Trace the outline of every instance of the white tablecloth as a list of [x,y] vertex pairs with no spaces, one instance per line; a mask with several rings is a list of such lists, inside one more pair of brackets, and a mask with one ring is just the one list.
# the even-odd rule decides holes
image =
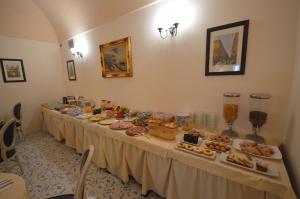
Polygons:
[[211,199],[222,198],[227,199],[239,199],[256,198],[260,199],[269,198],[295,199],[296,197],[292,189],[286,170],[282,161],[267,161],[277,167],[280,173],[280,178],[272,178],[242,170],[237,168],[226,165],[220,162],[218,157],[213,161],[180,152],[174,149],[176,142],[162,140],[151,136],[150,139],[144,136],[138,137],[129,137],[122,131],[111,130],[106,126],[102,126],[83,120],[79,120],[52,110],[42,107],[42,113],[44,121],[45,130],[54,136],[58,140],[65,140],[66,145],[75,149],[80,153],[92,143],[95,147],[95,152],[94,161],[100,168],[106,168],[113,174],[117,176],[124,182],[128,182],[129,175],[133,176],[138,182],[142,184],[142,193],[146,194],[148,190],[152,190],[162,196],[172,199],[192,199],[196,198]]

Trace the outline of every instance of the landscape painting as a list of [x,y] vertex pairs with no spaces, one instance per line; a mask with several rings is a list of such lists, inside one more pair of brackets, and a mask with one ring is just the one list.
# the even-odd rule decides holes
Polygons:
[[212,75],[237,75],[245,73],[245,67],[247,44],[248,30],[249,24],[248,20],[225,25],[208,29],[207,32],[207,37],[206,60],[206,68],[205,73],[207,76]]
[[2,59],[0,60],[1,64],[1,68],[2,72],[3,80],[5,83],[14,82],[26,82],[25,70],[24,69],[23,60],[21,59]]
[[102,76],[105,77],[128,77],[132,76],[131,50],[130,39],[129,37],[122,39],[108,43],[109,44],[100,45],[100,53],[102,68]]

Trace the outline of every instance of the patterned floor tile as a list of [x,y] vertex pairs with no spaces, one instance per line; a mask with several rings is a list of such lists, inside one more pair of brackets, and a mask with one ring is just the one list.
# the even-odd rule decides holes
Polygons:
[[[22,176],[25,180],[28,191],[33,199],[40,199],[66,193],[73,193],[75,188],[79,173],[79,164],[81,156],[72,149],[68,147],[63,143],[57,141],[51,136],[48,134],[41,133],[28,136],[22,141],[17,143],[17,150],[21,164],[23,168],[24,172]],[[98,168],[95,164],[92,164],[86,178],[86,190],[90,199],[139,199],[143,198],[156,199],[160,199],[160,197],[152,191],[147,197],[141,197],[141,185],[136,182],[133,178],[126,184],[122,183],[120,179],[110,174],[103,169]],[[15,161],[9,161],[10,172],[20,175],[22,174]],[[0,172],[4,172],[4,165],[0,163]]]

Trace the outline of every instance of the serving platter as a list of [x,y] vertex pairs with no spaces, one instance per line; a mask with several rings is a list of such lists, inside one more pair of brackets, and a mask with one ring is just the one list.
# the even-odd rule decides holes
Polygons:
[[256,169],[256,161],[257,160],[253,159],[253,168],[246,167],[229,161],[227,159],[228,153],[222,153],[220,156],[220,161],[223,163],[236,167],[256,173],[271,177],[277,177],[279,176],[279,172],[278,169],[272,166],[268,165],[268,170],[265,172],[260,171]]
[[87,118],[92,117],[92,114],[88,113],[84,113],[84,114],[79,115],[74,118],[81,119],[89,119]]
[[196,152],[181,148],[177,146],[175,146],[175,149],[180,151],[186,153],[200,157],[202,157],[210,160],[214,160],[216,157],[216,153],[217,152],[213,151],[213,155],[212,156],[208,156],[203,154],[197,153]]
[[278,147],[277,146],[269,145],[260,144],[258,145],[263,145],[269,147],[273,149],[274,153],[273,155],[269,157],[265,156],[258,155],[250,153],[247,151],[243,151],[240,146],[241,143],[247,139],[235,139],[233,143],[233,147],[238,150],[248,154],[254,156],[267,159],[275,159],[279,160],[282,159],[282,155]]
[[118,121],[115,119],[106,119],[104,120],[103,120],[99,122],[98,123],[98,124],[103,125],[110,125]]

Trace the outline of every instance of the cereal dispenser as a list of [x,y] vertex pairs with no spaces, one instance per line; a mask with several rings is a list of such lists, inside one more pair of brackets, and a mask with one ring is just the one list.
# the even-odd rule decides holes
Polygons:
[[250,104],[249,121],[251,122],[252,126],[253,134],[250,134],[245,137],[248,139],[250,139],[255,141],[259,143],[264,143],[265,139],[257,134],[261,133],[260,132],[261,128],[267,121],[268,115],[268,111],[267,113],[269,102],[271,97],[269,94],[259,93],[254,93],[250,95]]
[[234,121],[237,119],[238,115],[239,103],[240,95],[239,93],[227,92],[223,94],[224,98],[223,112],[223,116],[228,127],[228,129],[223,131],[223,134],[226,135],[233,137],[238,137],[238,136],[237,132],[233,131],[233,129],[232,129]]

